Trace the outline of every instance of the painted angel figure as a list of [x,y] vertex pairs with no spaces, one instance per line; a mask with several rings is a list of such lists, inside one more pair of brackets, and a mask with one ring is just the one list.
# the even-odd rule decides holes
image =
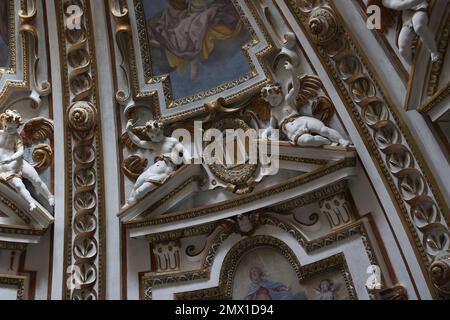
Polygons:
[[263,270],[262,268],[255,266],[250,269],[249,274],[249,278],[251,282],[249,286],[247,294],[244,299],[245,300],[307,300],[306,294],[302,292],[293,292],[291,288],[279,282],[272,281]]
[[50,192],[48,188],[32,165],[23,158],[24,154],[24,148],[21,137],[19,133],[19,129],[22,124],[22,120],[21,115],[16,111],[8,110],[0,115],[0,120],[2,127],[0,134],[0,179],[3,183],[7,183],[17,191],[29,204],[29,208],[31,212],[37,208],[33,198],[23,182],[23,178],[32,183],[36,190],[47,198],[47,200],[52,207],[55,203],[54,197]]
[[337,300],[337,292],[340,290],[341,286],[340,284],[335,285],[331,280],[326,279],[321,281],[318,288],[314,288],[314,290],[319,300]]
[[290,74],[290,80],[286,87],[288,91],[285,95],[280,84],[274,84],[264,87],[261,92],[263,99],[272,106],[271,115],[270,127],[265,130],[261,139],[271,139],[271,133],[273,129],[280,128],[292,143],[300,146],[317,147],[328,145],[338,145],[346,147],[350,146],[351,142],[343,137],[340,133],[333,129],[328,127],[320,120],[313,117],[305,116],[301,116],[296,106],[299,95],[302,96],[302,83],[295,73],[294,67],[290,61],[286,61],[284,67]]
[[188,161],[188,153],[180,142],[174,138],[164,136],[163,129],[163,125],[157,121],[150,121],[146,123],[145,129],[145,133],[149,140],[142,140],[133,132],[134,122],[131,118],[127,125],[127,133],[133,143],[141,149],[151,150],[159,154],[155,159],[155,163],[147,169],[139,176],[126,204],[131,204],[143,198],[148,194],[163,184],[169,179],[179,166]]
[[[428,13],[429,3],[427,0],[372,0],[370,4],[374,4],[376,5],[381,1],[385,8],[401,12],[401,26],[399,27],[398,42],[399,51],[402,56],[408,63],[412,63],[412,46],[415,36],[419,36],[423,43],[430,53],[432,61],[434,62],[438,61],[440,57],[437,48],[435,37],[429,27],[429,17]],[[395,17],[388,12],[381,13],[388,17]]]

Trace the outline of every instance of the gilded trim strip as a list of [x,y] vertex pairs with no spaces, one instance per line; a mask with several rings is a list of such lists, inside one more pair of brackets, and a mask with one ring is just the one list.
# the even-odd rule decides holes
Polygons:
[[[64,273],[63,280],[63,299],[85,300],[90,299],[105,299],[105,293],[105,216],[103,167],[100,107],[98,103],[98,91],[95,44],[93,33],[92,13],[89,0],[57,0],[55,4],[58,20],[58,25],[60,37],[60,57],[64,98],[65,126],[66,157],[66,189],[65,201],[66,205],[65,224],[65,244],[64,265],[66,269],[76,265],[74,277],[80,286],[70,291],[66,286],[68,274]],[[72,4],[77,5],[85,12],[81,18],[81,30],[67,30],[64,23],[66,8]]]

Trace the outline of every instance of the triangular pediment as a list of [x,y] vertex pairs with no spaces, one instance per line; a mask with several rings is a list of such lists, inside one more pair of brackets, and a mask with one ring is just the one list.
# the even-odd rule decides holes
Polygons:
[[355,174],[356,158],[356,153],[352,148],[333,147],[309,148],[293,146],[288,143],[280,142],[280,169],[277,175],[264,177],[251,192],[242,194],[233,193],[223,187],[204,191],[204,181],[207,177],[206,171],[202,165],[188,165],[181,168],[163,185],[139,202],[124,208],[118,215],[121,220],[131,231],[131,236],[139,237],[157,232],[161,232],[199,225],[240,215],[258,208],[275,206],[326,186],[351,177]]

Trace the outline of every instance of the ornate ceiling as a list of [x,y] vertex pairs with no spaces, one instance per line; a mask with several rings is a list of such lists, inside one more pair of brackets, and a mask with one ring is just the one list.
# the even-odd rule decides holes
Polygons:
[[0,180],[0,299],[201,299],[346,300],[449,299],[450,289],[450,209],[449,85],[448,81],[450,4],[446,0],[422,1],[372,0],[108,0],[8,0],[0,5]]

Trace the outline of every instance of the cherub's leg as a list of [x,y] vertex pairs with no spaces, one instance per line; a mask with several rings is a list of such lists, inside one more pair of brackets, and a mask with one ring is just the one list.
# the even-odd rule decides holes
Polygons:
[[325,126],[321,128],[320,134],[323,136],[327,138],[332,142],[343,146],[346,147],[350,145],[352,143],[344,138],[339,132],[331,128]]
[[51,206],[54,206],[55,202],[53,194],[50,192],[46,184],[42,180],[36,170],[27,161],[23,161],[23,177],[32,183],[38,193],[44,195]]
[[412,63],[412,43],[414,39],[415,35],[414,30],[407,26],[404,26],[401,31],[399,37],[398,43],[399,47],[399,51],[401,55],[408,63]]
[[426,47],[430,51],[433,61],[437,61],[439,58],[436,41],[434,36],[429,27],[429,18],[427,12],[416,12],[412,19],[414,31],[417,33]]
[[137,200],[138,199],[137,196],[138,190],[146,183],[147,177],[147,172],[144,172],[137,180],[133,188],[127,201],[128,204],[130,204]]
[[36,209],[36,205],[30,193],[26,188],[23,182],[20,178],[15,177],[9,181],[9,183],[29,204],[29,208],[31,212],[35,210]]
[[149,193],[158,187],[155,184],[147,182],[146,182],[134,191],[134,200],[139,200],[143,198]]
[[331,144],[330,140],[324,137],[318,135],[316,136],[309,134],[303,134],[299,139],[298,137],[297,143],[299,146],[312,147],[318,147]]

